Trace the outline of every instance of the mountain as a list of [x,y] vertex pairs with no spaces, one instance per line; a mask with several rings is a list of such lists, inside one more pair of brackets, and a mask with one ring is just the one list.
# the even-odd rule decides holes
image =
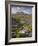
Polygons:
[[22,12],[17,12],[14,14],[12,15],[31,15],[33,14],[29,14]]

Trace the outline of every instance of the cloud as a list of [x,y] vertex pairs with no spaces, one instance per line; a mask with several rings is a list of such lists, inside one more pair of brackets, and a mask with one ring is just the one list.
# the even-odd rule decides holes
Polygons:
[[12,15],[14,13],[15,14],[17,12],[23,12],[28,14],[32,14],[32,7],[12,7],[11,10]]

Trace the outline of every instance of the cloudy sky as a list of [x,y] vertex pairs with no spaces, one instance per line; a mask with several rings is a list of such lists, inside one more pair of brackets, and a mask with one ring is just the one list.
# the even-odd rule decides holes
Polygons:
[[17,12],[21,12],[29,14],[32,14],[32,7],[30,6],[28,7],[11,7],[11,13],[14,14]]

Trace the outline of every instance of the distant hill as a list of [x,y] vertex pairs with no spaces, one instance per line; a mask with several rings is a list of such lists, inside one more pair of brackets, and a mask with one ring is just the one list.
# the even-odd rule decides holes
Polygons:
[[33,14],[29,14],[22,12],[18,12],[14,14],[13,15],[17,14],[16,15],[20,14],[18,15],[31,15]]
[[32,24],[32,14],[28,14],[21,12],[17,12],[16,14],[12,14],[11,17],[18,18],[22,21],[25,21],[27,23]]

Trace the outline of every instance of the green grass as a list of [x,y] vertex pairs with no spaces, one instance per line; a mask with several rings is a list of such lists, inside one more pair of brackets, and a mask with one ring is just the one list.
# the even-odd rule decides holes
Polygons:
[[29,19],[27,20],[32,19],[32,16],[23,16],[19,15],[21,16],[18,15],[14,18],[16,19],[16,23],[18,23],[18,25],[14,30],[13,28],[9,29],[13,32],[13,30],[16,34],[16,38],[19,38],[20,36],[20,34],[18,33],[24,25],[25,29],[29,31],[30,32],[32,32],[32,24],[26,23],[28,22],[22,23],[20,23],[22,17],[22,20]]

